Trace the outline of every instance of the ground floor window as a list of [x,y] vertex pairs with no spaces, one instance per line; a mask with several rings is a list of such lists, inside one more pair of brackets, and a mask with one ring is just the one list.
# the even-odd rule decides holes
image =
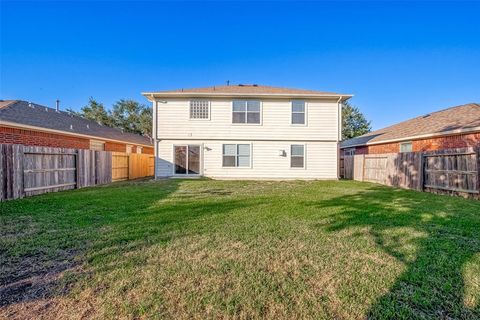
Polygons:
[[305,162],[305,146],[303,145],[291,145],[291,168],[304,168]]
[[250,144],[223,144],[223,159],[222,164],[223,162],[223,167],[250,167]]
[[404,142],[406,143],[401,143],[400,146],[400,151],[401,153],[406,152],[412,152],[412,143],[410,142]]

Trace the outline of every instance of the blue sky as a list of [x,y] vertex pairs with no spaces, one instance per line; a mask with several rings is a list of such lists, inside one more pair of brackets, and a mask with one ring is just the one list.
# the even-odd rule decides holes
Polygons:
[[52,106],[58,97],[63,107],[78,109],[92,96],[109,107],[119,98],[130,98],[147,103],[139,92],[224,84],[226,80],[236,83],[252,83],[350,93],[355,95],[351,102],[361,109],[377,128],[419,115],[451,106],[471,102],[480,102],[480,25],[478,21],[480,2],[230,2],[129,2],[125,1],[77,2],[72,1],[52,2],[0,2],[0,99],[21,99]]

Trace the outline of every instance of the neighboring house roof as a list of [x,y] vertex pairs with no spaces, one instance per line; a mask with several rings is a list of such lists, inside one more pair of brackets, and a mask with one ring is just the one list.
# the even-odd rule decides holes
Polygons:
[[72,135],[82,135],[95,138],[148,146],[152,145],[151,140],[147,137],[131,133],[122,132],[121,130],[101,125],[94,121],[88,120],[65,111],[57,111],[54,109],[20,100],[10,100],[6,101],[0,100],[0,124],[16,124],[20,126],[40,128],[64,132]]
[[416,139],[437,136],[448,135],[466,132],[480,131],[480,104],[475,103],[471,103],[454,107],[424,115],[375,131],[366,134],[352,139],[347,140],[341,143],[341,148],[384,143],[390,142],[414,140]]
[[156,97],[183,96],[187,97],[192,96],[280,96],[293,97],[297,96],[302,97],[343,97],[343,101],[349,98],[353,95],[311,90],[276,87],[253,84],[248,85],[242,84],[236,85],[227,85],[197,88],[170,90],[166,91],[148,92],[143,93],[147,98]]

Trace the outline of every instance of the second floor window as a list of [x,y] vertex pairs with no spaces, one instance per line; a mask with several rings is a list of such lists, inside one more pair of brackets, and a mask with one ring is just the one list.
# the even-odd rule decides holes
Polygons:
[[208,120],[209,118],[209,101],[203,100],[194,100],[190,101],[190,119],[199,119]]
[[241,124],[260,124],[261,120],[261,110],[260,101],[256,100],[233,100],[232,119],[232,123]]
[[305,102],[300,100],[293,100],[292,103],[291,123],[294,124],[300,124],[304,125],[306,123],[305,110]]

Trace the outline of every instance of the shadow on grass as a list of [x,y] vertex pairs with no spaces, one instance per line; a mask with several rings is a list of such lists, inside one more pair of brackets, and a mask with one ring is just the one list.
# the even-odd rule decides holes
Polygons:
[[366,191],[309,204],[321,207],[336,207],[340,212],[333,215],[331,224],[318,226],[332,232],[355,227],[364,228],[373,236],[378,247],[388,254],[403,262],[407,270],[398,278],[387,294],[379,298],[369,311],[368,317],[372,319],[410,319],[414,318],[443,319],[480,319],[479,295],[474,305],[467,306],[465,302],[465,280],[463,275],[465,264],[480,252],[480,202],[377,186],[372,186]]
[[[150,245],[166,242],[190,232],[198,232],[195,228],[195,222],[218,215],[227,214],[230,210],[258,204],[255,200],[241,202],[223,198],[230,193],[220,189],[183,193],[179,189],[182,180],[176,181],[119,183],[107,186],[49,194],[0,204],[0,230],[2,234],[0,250],[0,307],[35,301],[55,296],[68,294],[70,286],[81,277],[87,276],[81,266],[86,260],[98,270],[122,267],[124,254]],[[172,194],[179,192],[178,201],[168,199]]]

